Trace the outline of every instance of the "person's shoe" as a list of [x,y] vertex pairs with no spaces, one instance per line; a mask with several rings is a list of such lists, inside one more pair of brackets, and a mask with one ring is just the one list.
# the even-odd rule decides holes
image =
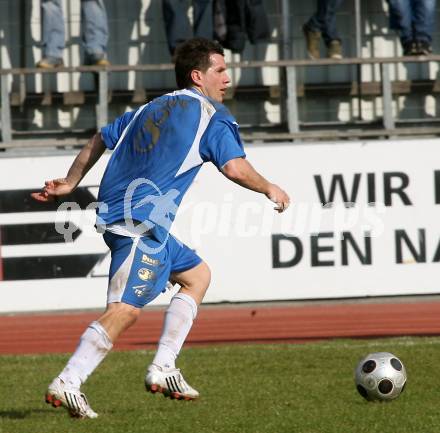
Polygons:
[[186,382],[179,369],[163,369],[153,364],[149,366],[145,379],[145,385],[148,392],[155,393],[159,392],[172,399],[187,400],[193,400],[199,397],[199,393]]
[[403,51],[403,55],[406,56],[414,56],[419,54],[417,44],[413,41],[411,41],[406,43],[402,45]]
[[416,47],[417,55],[428,55],[432,54],[432,47],[428,42],[424,41],[417,41],[416,43]]
[[310,30],[305,26],[303,26],[303,31],[305,38],[306,42],[306,46],[307,52],[310,58],[314,60],[320,58],[320,47],[321,31],[314,31]]
[[91,63],[91,65],[96,66],[109,66],[110,64],[111,63],[107,60],[108,59],[102,58],[97,60],[93,63]]
[[86,59],[85,64],[91,66],[109,66],[110,62],[106,59],[104,54],[100,54],[96,55],[90,55],[86,56]]
[[342,59],[342,46],[341,41],[340,41],[336,39],[331,41],[330,42],[327,49],[327,54],[329,58],[338,60]]
[[36,65],[37,68],[48,69],[52,69],[58,67],[62,67],[63,65],[63,59],[61,58],[52,57],[48,56],[41,59]]
[[53,381],[49,386],[45,396],[45,402],[56,408],[63,406],[66,408],[72,417],[81,418],[97,418],[98,414],[92,410],[85,395],[78,389],[69,388],[61,379],[57,377]]

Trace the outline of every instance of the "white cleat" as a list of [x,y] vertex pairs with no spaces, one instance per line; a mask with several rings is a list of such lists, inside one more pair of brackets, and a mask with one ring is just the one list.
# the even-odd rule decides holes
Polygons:
[[81,418],[97,418],[98,414],[92,410],[85,395],[78,389],[68,387],[61,379],[57,377],[53,381],[49,386],[45,397],[46,403],[50,404],[55,408],[63,406],[67,409],[72,417]]
[[145,385],[148,392],[155,393],[159,392],[164,394],[164,395],[173,399],[186,400],[193,400],[199,398],[199,393],[186,382],[179,369],[164,369],[153,364],[149,366],[145,379]]

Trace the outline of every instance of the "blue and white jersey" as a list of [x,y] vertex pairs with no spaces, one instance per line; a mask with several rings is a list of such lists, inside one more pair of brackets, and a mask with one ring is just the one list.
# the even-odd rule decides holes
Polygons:
[[183,89],[157,98],[135,111],[126,113],[101,130],[102,137],[107,148],[114,149],[101,182],[98,201],[105,204],[98,209],[98,225],[130,220],[140,222],[160,241],[165,240],[183,197],[203,164],[210,161],[216,165],[219,170],[231,159],[246,157],[238,130],[238,125],[225,106],[202,95],[194,89]]

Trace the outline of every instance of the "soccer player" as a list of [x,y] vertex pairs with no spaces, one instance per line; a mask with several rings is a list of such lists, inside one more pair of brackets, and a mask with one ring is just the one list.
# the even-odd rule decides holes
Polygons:
[[161,392],[172,398],[190,400],[197,398],[200,394],[187,383],[175,365],[175,361],[190,330],[210,281],[210,271],[206,263],[193,251],[169,234],[169,230],[180,202],[203,164],[210,161],[229,179],[244,187],[263,194],[275,203],[277,212],[283,212],[289,205],[289,197],[281,188],[262,177],[246,159],[236,121],[221,103],[230,80],[226,71],[223,49],[218,43],[202,38],[194,38],[183,43],[176,51],[175,64],[176,79],[179,90],[159,97],[135,111],[126,113],[94,135],[76,157],[65,178],[46,181],[42,191],[31,194],[36,200],[47,202],[72,192],[88,171],[107,149],[113,150],[101,182],[98,199],[101,204],[97,212],[97,227],[102,230],[104,239],[111,251],[111,259],[106,311],[85,330],[74,353],[63,370],[48,387],[45,400],[55,406],[65,406],[71,415],[83,418],[97,418],[80,387],[108,353],[119,335],[136,321],[142,308],[162,292],[169,281],[180,285],[180,290],[172,299],[166,312],[157,351],[145,377],[146,389],[154,393]]

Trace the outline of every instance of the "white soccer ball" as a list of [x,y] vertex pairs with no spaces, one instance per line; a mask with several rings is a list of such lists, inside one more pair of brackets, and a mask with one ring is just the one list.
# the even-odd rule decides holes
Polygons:
[[387,352],[371,353],[360,361],[355,371],[355,381],[357,389],[361,396],[370,401],[378,400],[382,401],[396,399],[401,393],[405,387],[407,376],[405,368],[402,362],[393,354]]

